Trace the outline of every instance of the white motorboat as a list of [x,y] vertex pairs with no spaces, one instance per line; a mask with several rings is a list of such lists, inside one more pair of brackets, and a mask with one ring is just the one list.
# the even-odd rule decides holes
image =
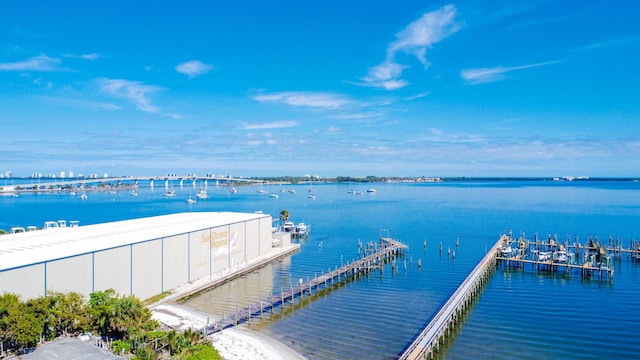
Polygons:
[[295,225],[294,223],[290,221],[285,221],[283,225],[283,230],[286,232],[293,232],[295,229]]
[[298,236],[306,236],[308,231],[308,226],[303,222],[301,222],[296,225],[295,229]]
[[196,203],[196,200],[192,198],[188,198],[187,200],[186,198],[186,202],[189,204],[193,204]]
[[229,187],[229,192],[234,194],[237,193],[237,189],[233,187],[231,187],[230,189]]
[[369,193],[374,193],[378,191],[374,188],[369,188],[371,189],[367,189],[366,192]]

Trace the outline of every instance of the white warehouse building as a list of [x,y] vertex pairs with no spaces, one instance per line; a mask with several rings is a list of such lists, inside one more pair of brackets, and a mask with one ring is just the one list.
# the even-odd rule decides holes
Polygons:
[[95,291],[113,289],[122,295],[134,295],[143,300],[183,285],[221,272],[234,266],[266,254],[272,250],[272,216],[261,214],[222,212],[189,212],[76,227],[70,227],[0,235],[0,294],[7,292],[16,293],[24,300],[45,295],[48,291],[75,292],[85,295]]

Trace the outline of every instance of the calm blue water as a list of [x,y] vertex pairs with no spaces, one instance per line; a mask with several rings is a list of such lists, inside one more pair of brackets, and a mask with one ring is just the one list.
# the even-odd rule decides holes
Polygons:
[[[186,211],[262,211],[277,218],[282,209],[288,209],[294,222],[303,221],[312,225],[312,237],[302,241],[301,251],[293,256],[188,301],[187,305],[221,316],[297,282],[327,271],[357,256],[357,242],[377,241],[382,228],[410,246],[394,273],[388,264],[383,272],[345,284],[276,311],[269,319],[251,327],[276,338],[311,359],[388,359],[400,352],[425,325],[503,232],[524,233],[529,237],[556,234],[561,241],[576,234],[583,241],[596,234],[603,242],[612,235],[628,245],[631,239],[640,239],[640,182],[494,182],[482,181],[426,184],[375,184],[377,193],[360,195],[346,194],[349,188],[365,191],[369,186],[314,184],[317,200],[307,199],[308,185],[272,186],[263,188],[280,196],[275,199],[258,194],[255,187],[238,187],[238,194],[231,194],[224,188],[209,187],[210,199],[189,206],[184,200],[198,191],[193,186],[175,187],[177,196],[169,199],[163,197],[164,187],[140,188],[138,198],[128,194],[88,193],[87,200],[56,193],[22,195],[18,198],[0,197],[0,228],[7,229],[12,226],[42,225],[45,220],[77,220],[85,224]],[[441,357],[449,359],[489,358],[509,359],[572,358],[590,359],[609,358],[628,359],[640,355],[640,343],[635,340],[640,327],[640,266],[623,259],[615,264],[615,279],[611,281],[499,269]],[[296,189],[297,193],[280,192],[281,189]],[[455,253],[455,258],[447,255],[448,249]]]

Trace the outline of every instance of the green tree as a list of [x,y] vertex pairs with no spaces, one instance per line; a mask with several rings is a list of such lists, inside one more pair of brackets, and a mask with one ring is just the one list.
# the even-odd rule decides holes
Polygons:
[[285,209],[280,212],[280,219],[284,222],[288,221],[289,217],[289,211]]
[[3,344],[3,348],[5,349],[14,342],[14,338],[13,329],[11,328],[10,317],[11,314],[17,312],[20,305],[20,300],[18,295],[11,293],[4,293],[0,298],[0,340]]
[[91,317],[91,321],[94,328],[101,334],[108,334],[110,322],[113,315],[115,304],[117,300],[115,290],[111,289],[99,291],[90,294],[89,305],[89,313]]

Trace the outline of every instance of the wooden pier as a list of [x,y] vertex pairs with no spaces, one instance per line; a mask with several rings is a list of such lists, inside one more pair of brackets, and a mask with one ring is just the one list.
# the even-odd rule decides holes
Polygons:
[[288,302],[293,303],[295,298],[301,298],[307,294],[311,295],[313,292],[344,281],[361,276],[377,269],[381,269],[386,262],[394,261],[396,256],[404,249],[408,248],[408,246],[391,238],[381,237],[379,245],[373,246],[376,250],[365,254],[360,258],[338,268],[337,265],[332,271],[329,267],[327,272],[305,282],[300,281],[288,289],[283,290],[278,294],[261,298],[259,302],[240,309],[217,322],[206,326],[206,333],[211,334],[229,327],[236,326],[241,323],[262,319],[265,313],[273,313],[276,307],[283,306]]
[[439,351],[441,345],[447,337],[451,336],[455,326],[468,308],[479,295],[495,269],[497,260],[496,257],[503,243],[508,240],[509,235],[503,235],[487,253],[481,261],[467,277],[459,287],[418,336],[405,349],[397,358],[405,360],[412,359],[422,359],[433,358],[433,353]]

